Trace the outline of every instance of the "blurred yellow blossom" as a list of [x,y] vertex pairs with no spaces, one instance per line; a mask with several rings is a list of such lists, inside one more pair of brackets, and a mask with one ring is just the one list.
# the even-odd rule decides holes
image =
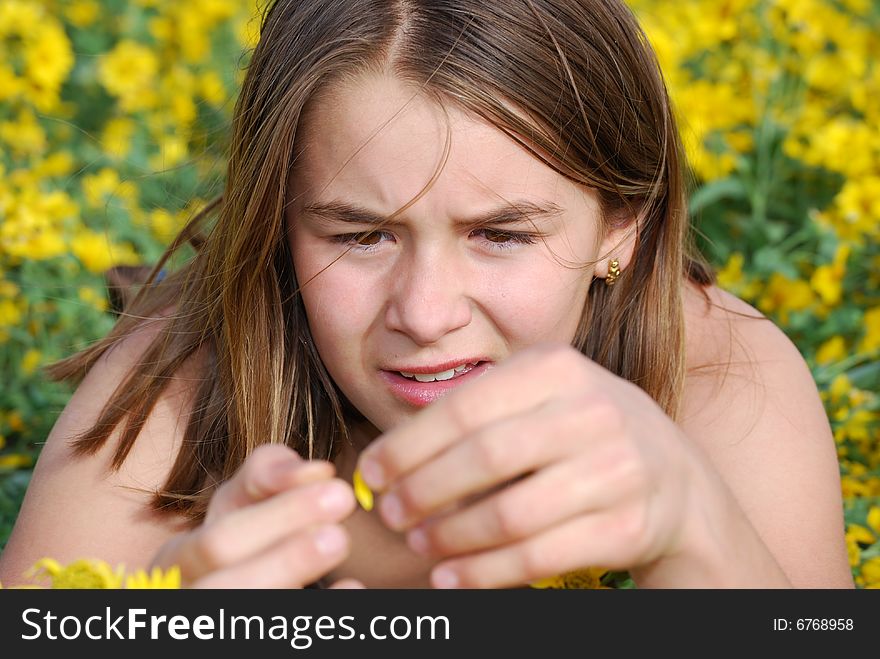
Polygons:
[[129,117],[116,117],[108,120],[104,126],[101,143],[106,153],[116,158],[123,158],[128,154],[131,148],[131,141],[136,129],[136,124]]
[[138,194],[137,189],[134,184],[129,181],[121,181],[116,170],[104,168],[95,174],[84,176],[82,180],[83,193],[89,206],[96,208],[102,207],[111,199],[117,198],[127,202],[134,202]]
[[0,455],[0,468],[14,469],[31,467],[33,464],[33,458],[29,455],[17,453],[17,454]]
[[78,294],[79,299],[100,311],[104,311],[108,309],[109,304],[106,295],[99,293],[94,287],[79,287]]
[[71,44],[57,18],[47,13],[41,3],[18,0],[4,0],[0,5],[0,63],[0,100],[20,98],[30,102],[40,111],[49,111],[57,107],[61,85],[66,79],[73,65],[74,59]]
[[872,529],[875,533],[880,534],[880,506],[871,506],[866,518],[868,526]]
[[158,153],[150,158],[149,163],[150,167],[156,171],[164,171],[178,165],[188,157],[188,148],[185,141],[178,136],[174,135],[165,135],[160,139],[158,147]]
[[22,313],[19,304],[9,299],[0,299],[0,327],[5,326],[11,327],[19,324],[22,317]]
[[198,92],[207,102],[213,105],[218,106],[227,101],[229,97],[220,77],[215,71],[208,71],[198,76]]
[[100,12],[100,7],[96,0],[75,0],[65,9],[65,14],[72,24],[78,27],[86,27],[95,22]]
[[18,118],[14,121],[6,121],[0,122],[0,139],[12,148],[12,150],[21,155],[36,155],[45,151],[47,147],[47,140],[45,132],[37,121],[33,111],[23,109],[19,113]]
[[843,244],[838,247],[832,264],[817,267],[812,276],[810,282],[812,287],[820,296],[825,305],[834,306],[840,302],[843,290],[843,280],[846,270],[846,264],[850,251],[850,245]]
[[872,544],[876,541],[876,536],[869,530],[863,526],[856,524],[850,524],[847,528],[846,534],[848,538],[852,538],[856,542],[868,546]]
[[863,321],[864,329],[864,337],[859,347],[859,352],[869,352],[880,348],[880,306],[869,309],[865,312]]
[[151,49],[146,46],[130,40],[123,40],[117,44],[115,48],[104,56],[99,64],[98,73],[99,80],[109,93],[119,98],[121,107],[128,112],[132,112],[155,106],[156,97],[154,87],[159,68],[158,59]]
[[758,308],[765,313],[777,313],[781,323],[787,324],[790,312],[804,310],[810,308],[815,302],[813,291],[808,283],[799,279],[793,280],[779,273],[773,273],[757,304]]
[[26,351],[21,362],[21,372],[26,375],[30,375],[34,372],[41,362],[43,358],[41,351],[31,348]]
[[760,291],[760,283],[752,280],[743,272],[744,256],[741,252],[735,252],[730,255],[725,266],[717,272],[717,282],[720,287],[738,296],[748,300],[756,298]]
[[820,364],[828,364],[839,360],[846,356],[846,343],[844,338],[839,335],[835,335],[821,345],[816,352],[816,361]]
[[866,586],[869,585],[880,585],[880,557],[873,557],[864,562],[861,567],[861,574],[865,581]]
[[114,265],[123,264],[134,265],[140,263],[140,258],[129,245],[111,242],[106,235],[82,229],[71,241],[71,248],[74,254],[89,271],[96,273],[102,273]]

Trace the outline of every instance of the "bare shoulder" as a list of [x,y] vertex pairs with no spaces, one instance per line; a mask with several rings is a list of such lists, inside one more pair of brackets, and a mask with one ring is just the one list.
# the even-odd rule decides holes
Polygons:
[[185,366],[172,381],[157,403],[120,470],[109,469],[122,427],[117,428],[95,455],[75,456],[71,448],[71,440],[92,425],[116,388],[138,361],[167,320],[155,320],[146,324],[105,352],[79,385],[56,422],[43,447],[10,540],[0,558],[0,582],[9,585],[20,582],[22,573],[38,559],[48,556],[63,562],[90,557],[104,560],[113,565],[123,563],[130,569],[148,565],[156,550],[173,534],[184,528],[182,518],[156,515],[148,509],[149,492],[161,486],[176,456],[183,437],[186,416],[194,398],[194,364]]
[[809,367],[797,348],[779,327],[746,302],[714,286],[705,289],[711,303],[707,305],[697,287],[689,287],[685,295],[688,373],[679,423],[688,438],[701,447],[777,560],[796,586],[852,587],[845,545],[838,460],[830,425]]

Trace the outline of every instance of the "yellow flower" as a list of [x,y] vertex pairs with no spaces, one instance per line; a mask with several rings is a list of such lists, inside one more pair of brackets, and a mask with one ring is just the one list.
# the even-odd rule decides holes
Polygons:
[[25,375],[29,375],[33,373],[42,361],[43,357],[42,353],[38,350],[34,349],[28,349],[21,361],[21,370]]
[[863,322],[865,330],[865,334],[859,348],[859,352],[869,352],[880,348],[880,306],[869,309],[865,312]]
[[22,454],[9,454],[7,455],[0,456],[0,468],[14,469],[25,468],[32,466],[33,460],[30,456]]
[[810,282],[812,287],[820,295],[825,305],[834,306],[839,303],[842,295],[842,286],[845,273],[845,266],[850,250],[849,245],[841,245],[838,249],[832,264],[819,266],[814,272]]
[[25,155],[34,155],[44,152],[47,146],[45,132],[37,122],[35,115],[30,111],[21,110],[16,121],[7,121],[0,123],[0,140],[6,143],[17,153]]
[[867,525],[877,533],[880,534],[880,506],[871,506],[871,507],[867,516]]
[[122,587],[123,570],[119,568],[114,572],[106,562],[88,559],[79,559],[65,566],[50,558],[43,558],[37,562],[29,572],[28,576],[37,577],[47,575],[51,580],[51,589],[118,589]]
[[188,156],[188,149],[186,141],[179,136],[175,135],[165,135],[160,138],[159,145],[159,153],[153,156],[149,160],[149,166],[156,171],[162,171],[174,167],[184,161]]
[[880,585],[880,557],[874,557],[864,562],[861,567],[861,575],[865,578],[866,585]]
[[360,470],[356,469],[353,475],[353,487],[355,496],[358,502],[364,510],[368,511],[372,510],[374,502],[372,492],[363,480]]
[[[114,570],[104,561],[92,559],[79,559],[65,566],[51,558],[42,558],[24,575],[28,578],[49,577],[52,589],[119,589],[124,587],[134,589],[179,589],[181,585],[180,569],[176,565],[164,571],[156,566],[148,575],[144,569],[139,569],[126,577],[124,568],[121,564]],[[39,586],[25,585],[19,588],[34,588]]]
[[846,537],[859,544],[868,546],[872,544],[876,541],[876,538],[872,532],[863,526],[856,524],[852,524],[848,526],[846,533]]
[[125,157],[129,152],[131,148],[131,140],[134,134],[136,125],[131,119],[118,117],[109,120],[105,125],[102,136],[102,143],[105,151],[112,156],[118,158]]
[[72,24],[78,27],[85,27],[91,25],[96,19],[100,12],[100,7],[95,0],[73,0],[72,4],[67,8],[65,14]]
[[826,364],[838,361],[846,356],[846,344],[844,339],[841,335],[836,335],[824,342],[818,349],[816,355],[816,361],[820,364]]
[[158,567],[153,567],[152,571],[148,574],[145,570],[139,569],[134,573],[125,578],[125,589],[179,589],[181,586],[181,575],[179,566],[175,565],[163,573],[162,569]]
[[79,299],[100,311],[105,311],[108,307],[108,301],[106,297],[91,287],[79,287],[78,294]]
[[105,55],[99,64],[98,71],[98,79],[109,93],[119,98],[122,106],[127,111],[135,111],[152,107],[156,97],[153,89],[159,68],[159,61],[150,48],[130,40],[123,40],[118,43],[114,49]]
[[601,568],[586,568],[543,579],[530,583],[530,587],[540,589],[598,589],[602,588],[600,579],[608,570]]
[[846,537],[846,543],[849,563],[851,567],[855,567],[859,565],[861,561],[861,550],[859,546],[855,541],[848,537]]
[[814,301],[814,295],[810,285],[806,282],[798,279],[792,280],[779,273],[773,273],[762,297],[758,301],[758,308],[765,313],[778,313],[782,324],[787,324],[790,311],[804,310],[810,308]]
[[18,304],[9,299],[0,299],[0,327],[5,326],[13,327],[20,323],[22,315]]
[[850,393],[854,388],[853,384],[845,373],[841,373],[833,380],[828,390],[831,397],[831,402],[835,405],[848,399]]
[[41,110],[51,110],[57,103],[61,85],[66,79],[74,63],[74,56],[71,44],[60,24],[52,21],[42,23],[40,27],[33,32],[34,38],[26,45],[24,54],[26,67],[26,76],[36,94],[31,94],[31,98]]
[[202,74],[198,77],[198,86],[199,94],[209,103],[215,106],[219,106],[228,99],[228,95],[222,81],[217,73],[213,71],[209,71]]
[[96,273],[102,273],[114,265],[121,264],[136,265],[140,259],[129,245],[112,243],[105,235],[86,230],[82,230],[71,242],[71,248],[74,254],[89,271]]
[[129,203],[136,201],[138,195],[137,188],[129,181],[121,181],[117,172],[109,168],[103,168],[97,173],[83,177],[82,182],[83,192],[90,207],[99,208],[112,199],[118,198]]
[[7,418],[7,422],[9,426],[12,431],[19,432],[24,429],[24,422],[22,416],[20,412],[15,410],[8,414]]

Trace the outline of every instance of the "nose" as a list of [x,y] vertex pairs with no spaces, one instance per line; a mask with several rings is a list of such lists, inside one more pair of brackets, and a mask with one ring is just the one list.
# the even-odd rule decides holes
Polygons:
[[464,270],[453,258],[433,250],[431,254],[424,253],[412,253],[402,258],[392,272],[391,292],[386,311],[386,327],[404,333],[419,345],[429,345],[437,343],[446,335],[471,323],[472,312]]

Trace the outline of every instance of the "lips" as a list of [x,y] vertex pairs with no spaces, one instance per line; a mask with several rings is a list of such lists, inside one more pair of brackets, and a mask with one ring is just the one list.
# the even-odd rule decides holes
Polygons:
[[[452,389],[479,377],[493,366],[492,362],[480,360],[465,361],[458,360],[453,362],[427,366],[413,366],[392,370],[384,370],[379,373],[394,396],[403,402],[418,407],[424,407],[442,396]],[[406,377],[401,373],[424,375],[441,373],[463,366],[467,367],[455,373],[451,378],[429,382],[420,382],[414,378]],[[469,366],[475,362],[476,366]]]

